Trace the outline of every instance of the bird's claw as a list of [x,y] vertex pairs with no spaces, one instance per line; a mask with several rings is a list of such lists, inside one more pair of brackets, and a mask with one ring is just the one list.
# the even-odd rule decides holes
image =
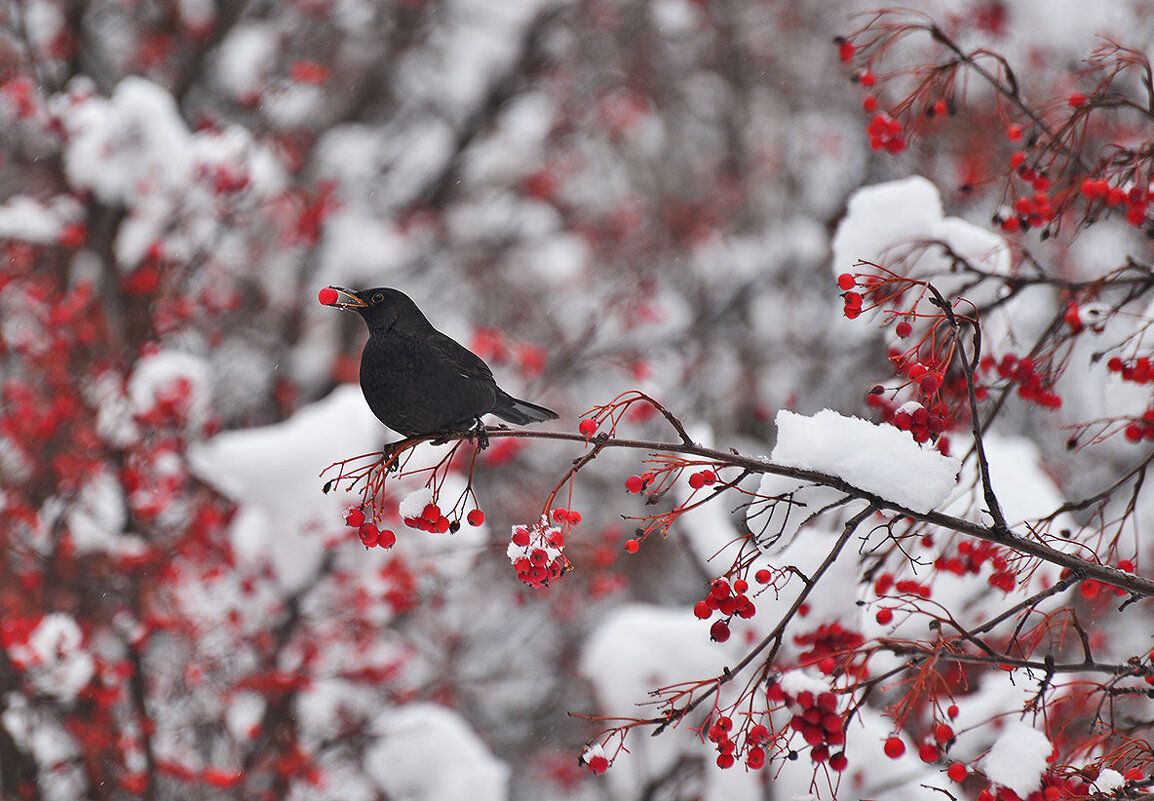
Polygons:
[[468,441],[473,445],[475,437],[477,449],[483,451],[489,446],[489,438],[485,427],[480,418],[477,418],[475,425],[469,429],[468,436]]

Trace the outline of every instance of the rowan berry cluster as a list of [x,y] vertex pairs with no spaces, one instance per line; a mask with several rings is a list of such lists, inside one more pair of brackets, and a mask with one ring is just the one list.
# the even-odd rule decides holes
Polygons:
[[347,526],[357,529],[360,540],[366,548],[379,547],[389,550],[396,542],[396,537],[394,532],[388,529],[382,530],[373,522],[367,521],[362,509],[354,507],[346,511],[345,522]]
[[978,575],[984,566],[988,561],[993,571],[987,580],[990,585],[1008,593],[1013,590],[1017,582],[1015,575],[1009,568],[1004,549],[986,541],[963,539],[956,544],[956,555],[952,556],[942,553],[936,557],[934,565],[937,570],[960,576],[968,574]]
[[806,689],[793,693],[786,692],[779,683],[774,683],[767,688],[767,697],[770,702],[786,704],[792,714],[788,725],[791,730],[798,733],[810,747],[810,759],[817,764],[825,763],[835,772],[843,772],[849,763],[843,751],[830,752],[844,745],[846,720],[839,708],[838,696],[832,691],[817,692]]
[[507,548],[507,554],[521,581],[531,587],[540,588],[548,586],[551,581],[561,578],[570,568],[570,563],[563,553],[564,545],[564,536],[560,529],[541,522],[530,527],[522,526],[513,527],[510,542]]
[[[1029,187],[1029,193],[1017,196],[1012,203],[1012,213],[1001,213],[995,219],[1003,231],[1010,233],[1041,227],[1053,219],[1058,214],[1058,209],[1050,196],[1051,180],[1044,174],[1027,164],[1027,154],[1023,151],[1015,151],[1010,158],[1010,166],[1013,173]],[[1021,126],[1013,126],[1006,133],[1011,137],[1016,133],[1021,138]]]
[[1015,354],[1007,353],[999,360],[989,355],[982,357],[979,366],[979,370],[986,373],[996,372],[999,378],[1004,379],[1018,386],[1017,393],[1024,400],[1046,408],[1056,409],[1061,407],[1062,398],[1053,392],[1046,377],[1037,372],[1037,365],[1034,359],[1028,356],[1019,358]]
[[732,586],[726,578],[717,578],[712,581],[704,599],[697,602],[694,608],[694,614],[698,619],[707,620],[717,612],[725,618],[716,620],[712,625],[710,631],[711,639],[717,642],[726,642],[731,636],[729,622],[734,615],[745,619],[752,618],[756,613],[756,606],[747,594],[750,585],[742,578],[734,579]]
[[1124,208],[1127,221],[1133,226],[1141,226],[1146,222],[1149,203],[1154,199],[1154,186],[1148,184],[1144,187],[1132,184],[1125,187],[1116,185],[1111,186],[1108,180],[1102,177],[1084,179],[1080,185],[1079,192],[1086,199],[1092,210],[1097,206],[1120,210]]
[[859,653],[857,649],[866,642],[864,636],[858,632],[847,629],[837,622],[821,623],[816,630],[797,634],[793,638],[795,645],[809,648],[799,656],[799,664],[803,666],[814,665],[826,676],[839,671],[852,676],[863,676],[867,674],[866,662],[868,658],[867,654]]

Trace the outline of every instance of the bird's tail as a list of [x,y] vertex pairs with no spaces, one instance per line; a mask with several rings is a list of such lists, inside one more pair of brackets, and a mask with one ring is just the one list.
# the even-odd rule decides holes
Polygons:
[[515,398],[503,393],[504,397],[497,402],[501,405],[493,409],[492,413],[504,420],[517,425],[524,425],[558,418],[558,414],[548,408]]

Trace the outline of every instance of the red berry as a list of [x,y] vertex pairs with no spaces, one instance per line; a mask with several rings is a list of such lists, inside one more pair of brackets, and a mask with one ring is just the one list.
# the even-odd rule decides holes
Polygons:
[[1068,105],[1073,108],[1078,108],[1084,106],[1087,101],[1086,95],[1082,93],[1073,93],[1068,98]]
[[875,74],[866,70],[860,75],[859,80],[862,86],[867,88],[871,88],[876,85],[877,79]]
[[372,547],[376,545],[378,541],[380,533],[375,524],[369,522],[361,525],[359,529],[359,536],[363,544],[367,547]]
[[421,518],[431,523],[435,523],[441,518],[441,512],[438,505],[429,502],[424,508],[421,515]]
[[484,512],[477,507],[469,512],[466,519],[469,525],[476,527],[481,525],[484,521]]
[[608,759],[602,755],[596,755],[589,758],[586,762],[586,766],[593,774],[598,775],[602,774],[608,769],[609,765]]
[[954,719],[958,716],[959,712],[958,705],[952,704],[947,708],[947,716],[952,719]]
[[1013,123],[1008,126],[1006,131],[1007,137],[1010,141],[1016,142],[1021,140],[1023,133],[1023,129],[1021,125],[1016,123]]
[[755,573],[755,580],[761,584],[767,584],[771,579],[771,575],[769,570],[762,568]]
[[852,60],[856,52],[856,48],[852,41],[842,39],[838,41],[838,47],[839,59],[843,62],[848,62]]
[[698,601],[694,607],[694,615],[700,619],[707,619],[712,616],[713,610],[706,601]]
[[628,539],[624,544],[624,548],[627,553],[633,554],[637,552],[639,548],[639,542],[635,539]]
[[729,583],[723,578],[716,578],[711,583],[711,593],[719,600],[729,597],[731,590]]
[[716,762],[717,766],[722,769],[727,769],[733,766],[735,762],[734,756],[730,753],[722,753],[717,756]]
[[934,730],[935,737],[940,745],[945,745],[954,737],[954,733],[952,727],[945,723],[938,723]]
[[956,762],[951,765],[947,771],[948,778],[957,783],[961,783],[967,777],[967,770],[964,764]]
[[839,276],[837,282],[840,289],[848,291],[856,285],[856,279],[852,274],[844,273]]
[[878,107],[878,101],[876,97],[872,95],[868,95],[863,99],[862,106],[863,110],[868,113],[872,113],[876,111]]
[[318,294],[318,301],[323,305],[332,305],[336,303],[339,297],[337,291],[330,287],[323,287]]
[[895,327],[895,334],[900,338],[907,338],[912,332],[912,325],[907,321],[904,320],[897,323]]
[[843,751],[830,756],[828,764],[830,769],[836,772],[843,772],[848,766],[848,760]]
[[765,765],[765,751],[760,747],[754,747],[749,750],[746,759],[746,763],[749,768],[754,770],[759,769]]
[[644,486],[641,476],[637,475],[632,475],[626,479],[625,484],[627,491],[633,494],[637,494],[641,492]]
[[731,632],[727,623],[723,620],[717,620],[712,624],[710,631],[711,639],[716,642],[726,642],[730,637]]
[[936,762],[940,756],[940,750],[936,745],[929,743],[923,743],[919,749],[919,756],[923,762],[929,763]]
[[876,619],[879,624],[883,625],[887,625],[892,622],[894,615],[892,609],[883,606],[876,614]]
[[906,749],[904,741],[899,737],[895,735],[890,737],[885,741],[884,748],[884,752],[890,759],[896,759],[903,755]]
[[734,580],[733,587],[734,592],[738,594],[744,594],[748,589],[748,583],[743,579],[739,578]]
[[359,528],[365,521],[365,517],[363,511],[359,508],[353,508],[348,510],[345,516],[345,522],[348,527]]
[[377,547],[388,549],[394,546],[396,542],[396,536],[394,532],[386,529],[380,532],[377,542]]
[[704,487],[704,480],[702,474],[699,472],[691,474],[688,480],[689,487],[695,490]]

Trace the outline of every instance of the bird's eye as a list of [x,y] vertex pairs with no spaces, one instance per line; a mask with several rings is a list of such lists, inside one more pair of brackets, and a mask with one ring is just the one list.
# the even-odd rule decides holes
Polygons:
[[379,303],[383,301],[384,297],[383,293],[375,293],[370,300],[374,303]]

